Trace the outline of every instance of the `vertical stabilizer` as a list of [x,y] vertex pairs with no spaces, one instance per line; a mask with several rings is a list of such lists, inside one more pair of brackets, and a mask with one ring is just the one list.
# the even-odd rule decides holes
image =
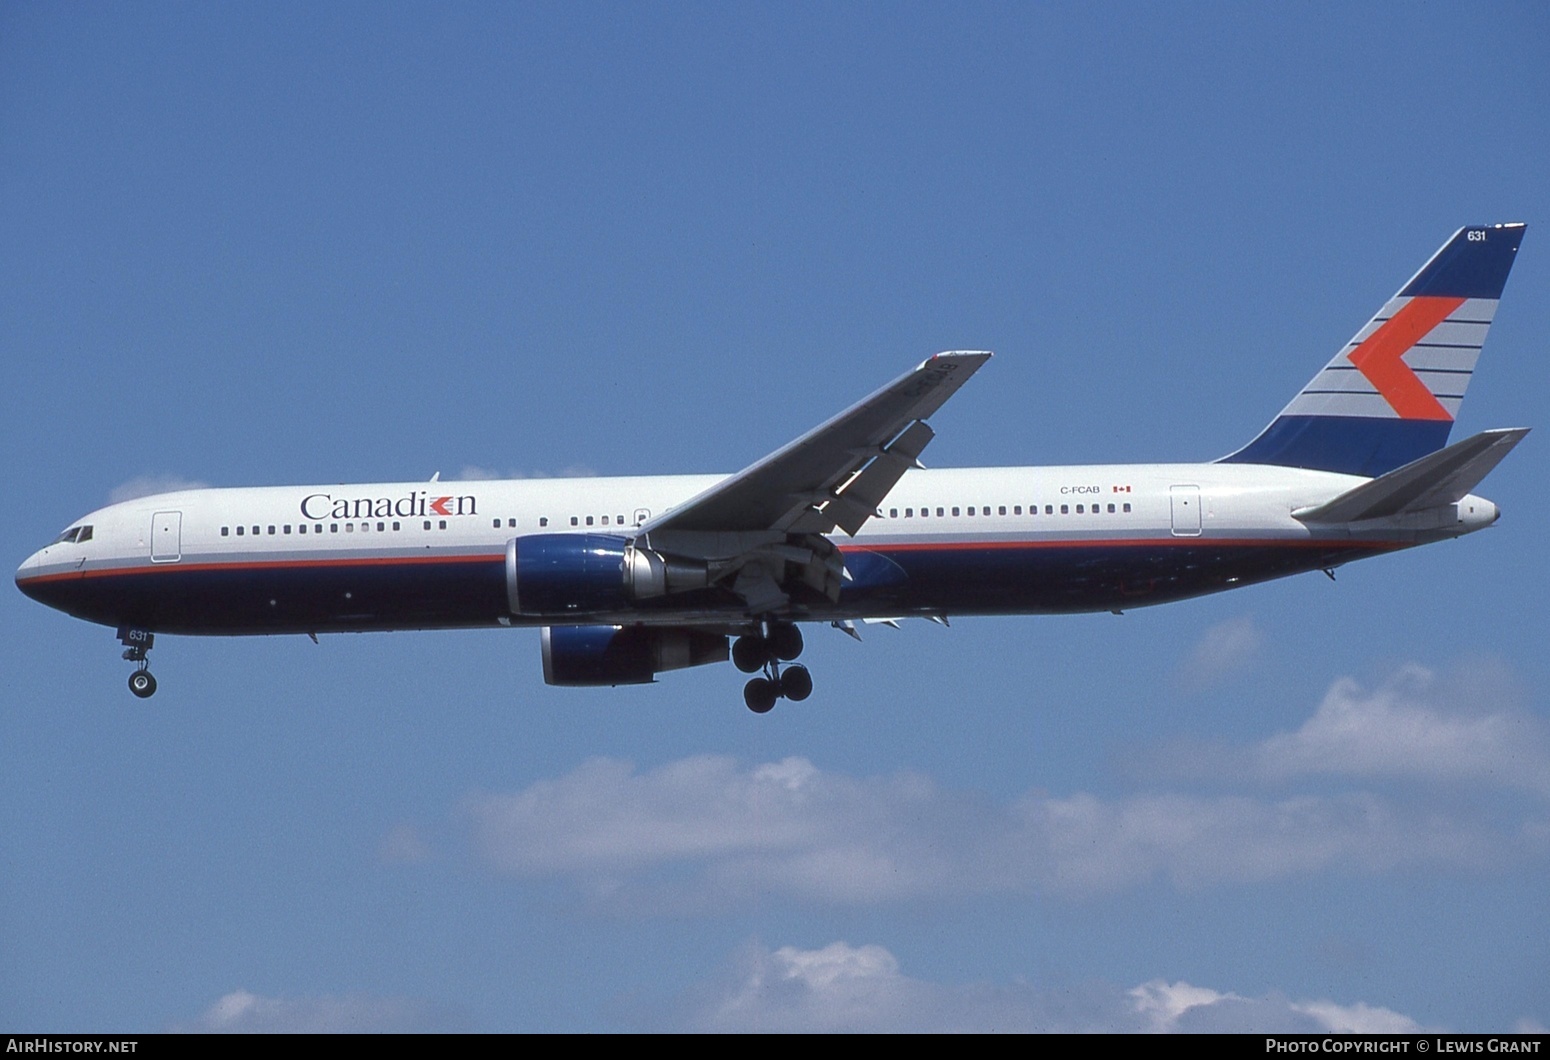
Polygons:
[[1521,223],[1461,228],[1379,311],[1249,445],[1219,461],[1307,468],[1376,477],[1445,447],[1526,227]]

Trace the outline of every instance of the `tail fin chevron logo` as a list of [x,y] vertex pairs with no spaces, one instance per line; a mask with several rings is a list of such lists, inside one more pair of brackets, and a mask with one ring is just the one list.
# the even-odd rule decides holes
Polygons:
[[1406,419],[1452,420],[1453,416],[1444,408],[1432,391],[1402,359],[1407,353],[1465,302],[1464,298],[1420,297],[1413,299],[1349,354],[1349,360],[1372,384],[1399,416]]
[[1251,443],[1221,461],[1297,467],[1376,477],[1445,447],[1526,227],[1521,224],[1462,227],[1374,316]]

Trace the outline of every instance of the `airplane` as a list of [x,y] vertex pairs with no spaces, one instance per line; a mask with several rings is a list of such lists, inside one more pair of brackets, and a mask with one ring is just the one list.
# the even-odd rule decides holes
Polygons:
[[565,687],[650,683],[662,672],[731,660],[745,674],[744,703],[757,714],[812,693],[799,623],[824,623],[856,636],[856,623],[949,616],[1121,612],[1313,571],[1478,531],[1497,522],[1498,506],[1470,492],[1527,433],[1525,428],[1486,431],[1450,445],[1448,438],[1525,229],[1520,223],[1460,228],[1248,445],[1209,463],[925,470],[918,459],[935,434],[927,422],[992,356],[982,351],[943,352],[735,475],[442,482],[185,490],[116,503],[85,515],[21,565],[15,579],[24,594],[70,615],[116,628],[136,697],[156,692],[146,657],[157,634],[244,635],[539,626],[544,681]]

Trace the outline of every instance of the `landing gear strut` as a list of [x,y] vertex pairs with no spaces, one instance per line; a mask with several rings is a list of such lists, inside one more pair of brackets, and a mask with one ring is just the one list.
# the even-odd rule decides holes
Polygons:
[[779,698],[801,701],[807,699],[813,689],[813,681],[806,667],[793,664],[782,669],[781,663],[796,659],[802,652],[803,640],[799,629],[793,623],[766,622],[762,635],[744,635],[733,643],[732,658],[738,669],[746,673],[763,672],[763,676],[753,678],[745,684],[744,699],[749,709],[760,714],[768,712]]
[[119,641],[126,646],[121,658],[136,664],[136,670],[130,675],[128,683],[131,692],[140,699],[148,698],[155,693],[157,686],[156,680],[148,669],[147,655],[154,643],[154,634],[132,627],[120,627],[117,633]]

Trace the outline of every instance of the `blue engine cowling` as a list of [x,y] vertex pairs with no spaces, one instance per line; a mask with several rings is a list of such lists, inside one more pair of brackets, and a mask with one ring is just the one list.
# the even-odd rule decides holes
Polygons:
[[513,614],[538,616],[594,613],[619,610],[631,601],[625,577],[625,557],[630,544],[625,538],[608,535],[584,534],[540,534],[511,539],[507,546],[506,567],[508,602]]
[[727,636],[694,628],[637,626],[567,626],[542,629],[542,658],[545,683],[563,686],[593,686],[650,683],[658,672],[726,661],[729,657]]

